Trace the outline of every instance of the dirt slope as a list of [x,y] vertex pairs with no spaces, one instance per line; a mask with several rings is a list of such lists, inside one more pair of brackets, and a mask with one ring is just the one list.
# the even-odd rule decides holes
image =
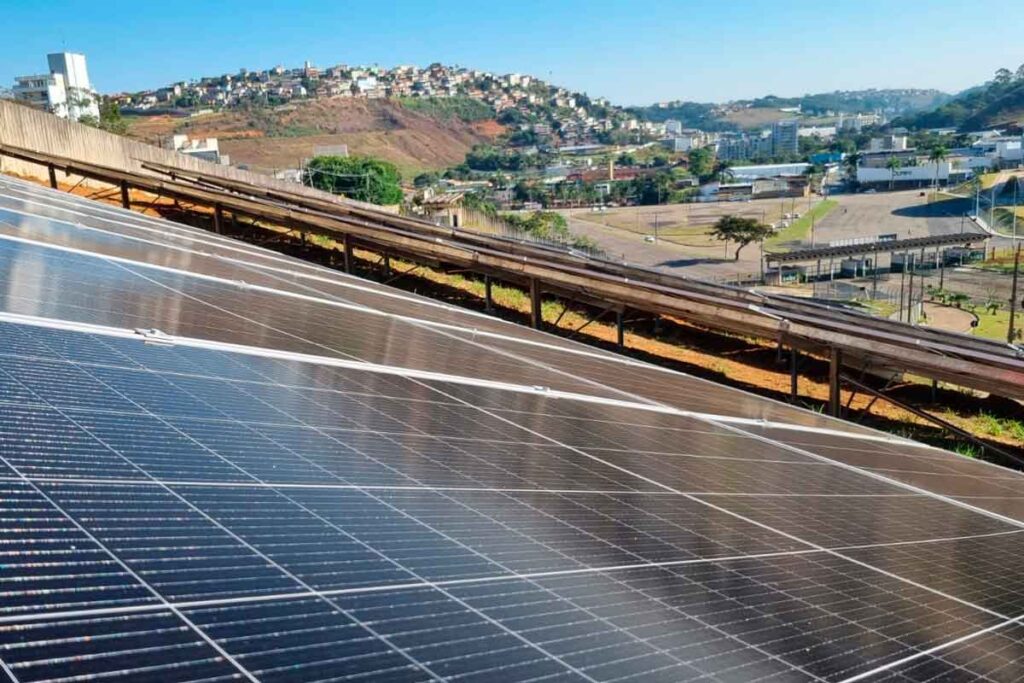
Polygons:
[[178,119],[167,117],[136,117],[131,120],[131,135],[154,142],[175,132],[186,133],[193,137],[219,137],[221,151],[230,155],[232,164],[248,164],[255,170],[268,170],[295,167],[305,158],[312,156],[314,146],[346,144],[352,154],[375,156],[395,163],[407,179],[424,170],[440,169],[462,161],[467,151],[475,144],[486,141],[501,131],[498,125],[469,124],[458,120],[440,121],[426,115],[406,109],[393,101],[344,98],[333,98],[303,102],[271,109],[226,112],[190,119]]

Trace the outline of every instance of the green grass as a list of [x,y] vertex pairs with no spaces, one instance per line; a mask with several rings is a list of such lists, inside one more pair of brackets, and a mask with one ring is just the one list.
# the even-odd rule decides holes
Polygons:
[[469,97],[458,96],[454,97],[402,97],[398,99],[401,105],[408,109],[419,112],[441,121],[449,121],[453,119],[458,119],[468,123],[494,118],[495,112],[490,106],[478,100]]
[[[980,321],[978,327],[974,329],[974,335],[976,336],[1005,341],[1008,329],[1009,319],[1009,310],[1000,310],[993,314],[988,313],[980,306],[974,311]],[[1024,324],[1024,316],[1017,315],[1017,324]]]
[[860,305],[873,315],[882,318],[887,318],[897,311],[897,305],[888,301],[882,300],[867,300],[860,302]]
[[970,458],[978,458],[980,455],[980,449],[972,444],[971,443],[959,442],[954,446],[952,450],[959,455]]
[[[1014,210],[1013,207],[996,207],[993,212],[993,219],[991,222],[992,227],[998,232],[1005,235],[1013,235]],[[1024,206],[1018,206],[1016,210],[1017,236],[1024,236]]]
[[766,248],[774,248],[777,252],[784,243],[805,241],[809,236],[812,221],[817,222],[821,220],[837,207],[839,202],[829,199],[821,201],[788,226],[767,239],[765,244]]

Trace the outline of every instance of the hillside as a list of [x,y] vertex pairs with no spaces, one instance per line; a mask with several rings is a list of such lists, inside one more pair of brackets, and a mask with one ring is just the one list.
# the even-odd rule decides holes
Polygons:
[[374,156],[396,164],[406,179],[423,171],[440,169],[461,162],[473,145],[489,141],[504,130],[490,118],[469,122],[442,110],[414,110],[392,100],[330,98],[304,101],[272,108],[264,107],[231,110],[194,118],[152,117],[130,117],[130,135],[155,143],[174,133],[185,133],[193,137],[218,137],[222,153],[230,155],[233,164],[245,164],[258,170],[293,168],[312,155],[314,146],[346,144],[351,154]]
[[915,129],[954,127],[964,132],[1024,124],[1024,64],[1014,74],[1005,69],[999,70],[993,80],[983,85],[965,91],[949,102],[929,111],[897,119],[893,124]]
[[684,127],[698,128],[709,131],[720,131],[761,127],[785,118],[791,118],[794,114],[781,111],[782,108],[799,107],[808,124],[820,122],[812,119],[830,114],[867,112],[881,110],[889,114],[901,114],[933,108],[950,100],[952,96],[936,90],[908,89],[838,91],[785,98],[771,95],[751,100],[742,100],[721,104],[677,101],[630,109],[634,114],[645,120],[660,122],[670,119],[680,120]]

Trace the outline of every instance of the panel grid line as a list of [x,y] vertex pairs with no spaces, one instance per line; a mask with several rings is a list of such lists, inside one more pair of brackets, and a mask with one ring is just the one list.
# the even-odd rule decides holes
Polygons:
[[[320,590],[316,592],[301,591],[199,600],[176,600],[168,602],[179,609],[188,610],[201,608],[281,601],[317,597],[318,593],[330,597],[335,597],[429,588],[447,588],[526,580],[649,569],[668,568],[822,554],[826,553],[826,549],[806,548],[808,549],[677,560],[655,561],[614,565],[599,565],[571,569],[531,572],[512,572],[502,575],[457,579],[425,580],[412,582]],[[146,605],[127,605],[118,607],[55,611],[0,617],[0,625],[55,619],[110,615],[125,615],[163,610],[164,606],[160,604]],[[939,543],[1020,534],[1024,529],[986,534],[882,543],[839,546],[828,549],[842,551]]]
[[[965,605],[1003,619],[1008,616],[956,597],[856,559],[847,556],[773,527],[693,495],[684,493],[667,484],[634,472],[613,462],[595,456],[579,448],[565,444],[532,429],[516,423],[479,406],[474,406],[467,402],[466,406],[471,406],[500,420],[541,437],[548,438],[551,442],[574,451],[584,456],[595,460],[649,483],[660,486],[679,495],[779,535],[804,544],[874,571]],[[435,387],[429,387],[450,398],[456,398]],[[1016,522],[1015,526],[1024,526]]]
[[[349,612],[321,592],[315,589],[215,520],[174,491],[165,486],[167,490],[234,538],[286,574],[300,585],[318,597],[325,600],[344,613],[356,623],[379,638],[416,665],[439,680],[443,679],[429,667],[376,631],[373,627],[362,622]],[[565,668],[588,680],[596,681],[561,658],[549,652],[539,645],[530,641],[443,588],[432,585],[453,600],[528,646],[534,648],[547,657],[562,664]],[[259,483],[260,479],[195,439],[158,415],[153,413],[99,378],[94,376],[95,381],[136,405],[147,414],[174,430],[197,445]],[[336,525],[281,492],[276,493],[301,508],[309,514],[314,515],[377,555],[412,575],[422,579],[416,572],[391,558],[378,552]],[[75,424],[139,470],[148,477],[150,475],[126,458],[118,451],[104,442],[82,425],[76,422]],[[419,520],[412,520],[429,528],[430,526]],[[394,508],[396,512],[405,515],[404,511]],[[389,506],[387,502],[378,498],[379,502]],[[73,418],[65,416],[71,421],[75,422]],[[54,410],[61,410],[54,406]],[[198,397],[193,397],[201,401]]]
[[[25,478],[25,482],[39,495],[83,534],[110,557],[141,586],[148,590],[151,594],[209,645],[236,668],[241,674],[251,681],[257,683],[257,678],[201,629],[179,609],[175,607],[158,591],[146,581],[97,537],[74,518],[48,494],[36,484]],[[0,454],[0,462],[15,472],[20,474],[20,470]],[[5,375],[9,376],[6,372],[0,371]]]

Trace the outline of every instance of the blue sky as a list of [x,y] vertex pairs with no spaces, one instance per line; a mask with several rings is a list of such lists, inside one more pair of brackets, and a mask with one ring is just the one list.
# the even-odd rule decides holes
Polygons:
[[0,43],[0,83],[10,86],[15,75],[46,71],[45,53],[63,49],[87,53],[92,81],[103,93],[155,87],[172,81],[281,64],[298,67],[306,58],[317,64],[425,64],[438,61],[500,72],[527,73],[622,104],[642,104],[671,99],[710,101],[872,87],[932,87],[954,91],[985,81],[1001,65],[1013,69],[1024,61],[1024,21],[1018,0],[990,0],[981,7],[970,0],[877,1],[733,0],[676,0],[672,2],[593,0],[426,2],[421,0],[249,2],[180,0],[159,3],[149,0],[95,2],[0,0],[4,36]]

